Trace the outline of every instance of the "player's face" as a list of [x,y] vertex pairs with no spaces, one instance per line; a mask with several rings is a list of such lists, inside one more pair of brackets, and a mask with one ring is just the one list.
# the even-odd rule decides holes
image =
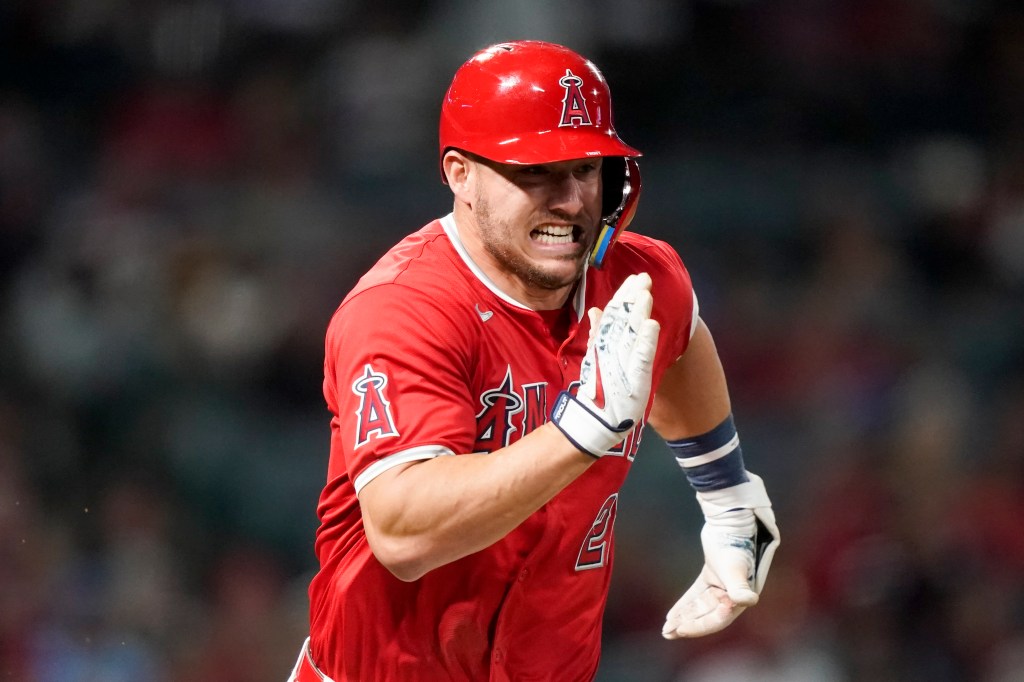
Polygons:
[[601,205],[601,158],[596,158],[527,166],[518,166],[482,161],[481,181],[477,186],[473,210],[479,237],[485,249],[505,275],[516,279],[532,291],[554,291],[570,286],[579,278],[596,237]]

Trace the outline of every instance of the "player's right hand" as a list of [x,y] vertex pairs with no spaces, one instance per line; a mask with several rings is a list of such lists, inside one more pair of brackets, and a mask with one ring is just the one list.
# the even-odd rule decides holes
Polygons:
[[653,304],[651,277],[645,272],[627,277],[603,310],[592,308],[588,311],[591,324],[591,333],[586,354],[581,364],[579,389],[575,396],[565,390],[561,393],[552,411],[551,420],[576,447],[598,458],[618,444],[643,416],[650,396],[653,364],[660,328],[659,323],[650,317]]

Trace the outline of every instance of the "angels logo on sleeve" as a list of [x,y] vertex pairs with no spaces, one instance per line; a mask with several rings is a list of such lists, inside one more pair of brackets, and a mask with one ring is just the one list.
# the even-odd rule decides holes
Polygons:
[[356,448],[363,446],[373,437],[378,438],[394,437],[399,435],[395,427],[390,404],[383,393],[388,381],[387,375],[376,371],[367,363],[362,375],[353,382],[352,391],[361,398],[356,412],[357,422]]

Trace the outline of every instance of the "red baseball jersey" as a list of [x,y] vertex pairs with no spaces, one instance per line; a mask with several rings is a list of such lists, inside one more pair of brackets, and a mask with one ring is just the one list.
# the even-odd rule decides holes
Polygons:
[[600,651],[602,618],[612,569],[613,531],[620,489],[635,456],[644,424],[506,537],[486,549],[433,570],[414,582],[401,582],[377,561],[367,543],[357,496],[362,486],[388,468],[405,462],[501,449],[545,422],[559,392],[575,384],[589,334],[588,307],[603,307],[628,274],[646,271],[653,277],[654,317],[662,324],[652,383],[656,389],[664,369],[684,351],[698,315],[690,279],[677,253],[665,243],[627,231],[602,270],[588,269],[569,303],[560,311],[532,311],[500,291],[468,256],[451,215],[428,225],[397,244],[358,283],[337,310],[327,330],[324,393],[331,412],[331,447],[327,482],[320,499],[316,550],[321,568],[310,584],[312,653],[316,664],[335,680],[591,680],[596,673]]

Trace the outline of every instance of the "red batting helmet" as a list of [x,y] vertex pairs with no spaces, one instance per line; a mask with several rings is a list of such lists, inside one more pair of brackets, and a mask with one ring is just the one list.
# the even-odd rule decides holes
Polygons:
[[639,151],[623,143],[614,129],[609,88],[602,74],[592,62],[563,46],[539,41],[516,41],[493,45],[476,53],[456,72],[442,105],[439,134],[441,159],[449,148],[459,149],[504,164],[528,165],[594,157],[622,157],[623,163],[605,162],[602,232],[591,255],[591,263],[599,268],[610,247],[632,218],[640,192]]

